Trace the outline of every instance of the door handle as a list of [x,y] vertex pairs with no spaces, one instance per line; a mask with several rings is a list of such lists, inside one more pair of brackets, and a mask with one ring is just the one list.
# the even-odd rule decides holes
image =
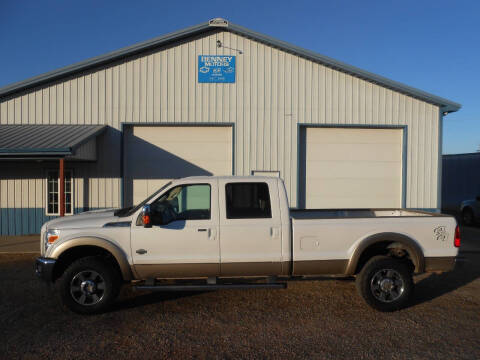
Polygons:
[[210,240],[215,240],[216,236],[216,230],[214,229],[208,228],[198,228],[197,231],[200,232],[207,232],[207,235]]
[[275,227],[271,227],[270,230],[270,234],[271,238],[276,239],[279,237],[279,232],[280,234],[279,228]]
[[139,249],[135,251],[137,252],[135,253],[142,255],[147,253],[147,250],[143,249]]

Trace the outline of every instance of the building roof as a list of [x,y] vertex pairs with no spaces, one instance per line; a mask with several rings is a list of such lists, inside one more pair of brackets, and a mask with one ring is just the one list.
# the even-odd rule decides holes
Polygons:
[[70,76],[96,67],[101,66],[156,48],[190,37],[200,34],[222,30],[231,32],[308,59],[321,64],[393,90],[432,104],[439,106],[444,113],[455,112],[461,108],[461,104],[443,98],[372,73],[314,52],[245,28],[231,23],[224,19],[216,18],[204,23],[181,30],[130,46],[65,67],[0,88],[0,98]]
[[107,127],[104,125],[25,125],[0,125],[0,158],[36,156],[46,157],[50,156],[59,157],[63,157],[73,155],[76,149],[104,131]]

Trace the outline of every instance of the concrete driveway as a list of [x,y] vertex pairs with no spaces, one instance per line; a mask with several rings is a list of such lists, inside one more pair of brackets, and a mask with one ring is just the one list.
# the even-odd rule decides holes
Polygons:
[[40,234],[35,235],[15,236],[0,236],[0,253],[38,253],[40,250],[40,241],[39,243]]

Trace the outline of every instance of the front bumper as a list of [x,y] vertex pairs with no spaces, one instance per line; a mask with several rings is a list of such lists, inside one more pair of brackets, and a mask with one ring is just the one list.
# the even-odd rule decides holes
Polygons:
[[41,279],[45,281],[50,282],[52,281],[53,270],[57,260],[53,259],[41,257],[40,257],[36,259],[35,264],[35,272],[37,276]]

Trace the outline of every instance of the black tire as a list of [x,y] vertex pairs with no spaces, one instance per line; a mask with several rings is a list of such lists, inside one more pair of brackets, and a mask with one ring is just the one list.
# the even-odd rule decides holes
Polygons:
[[468,226],[473,225],[474,221],[474,215],[472,210],[468,208],[467,208],[462,211],[462,222],[463,224]]
[[405,261],[385,256],[375,256],[368,261],[356,278],[356,285],[358,293],[362,296],[366,303],[375,309],[384,312],[389,312],[401,309],[406,306],[413,291],[413,283],[411,266]]
[[119,293],[121,282],[121,278],[116,268],[100,257],[95,257],[91,256],[82,258],[75,261],[67,268],[58,282],[60,296],[63,304],[74,312],[81,314],[92,314],[99,313],[107,309],[110,304],[115,300]]

